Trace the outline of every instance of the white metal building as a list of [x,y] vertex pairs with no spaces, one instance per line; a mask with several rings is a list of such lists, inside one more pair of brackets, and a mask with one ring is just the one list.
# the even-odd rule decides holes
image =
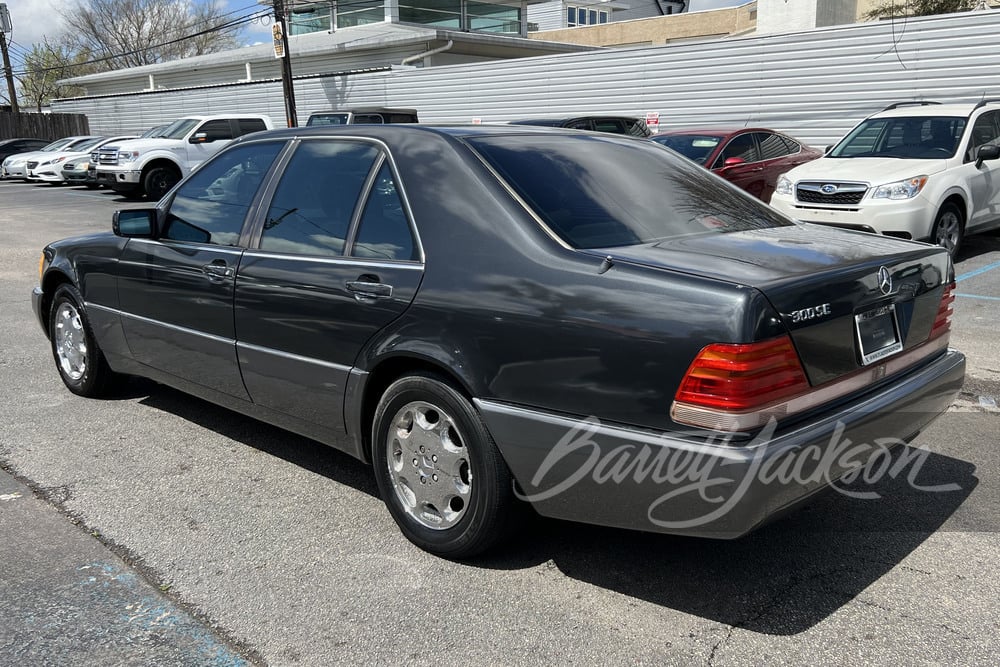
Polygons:
[[[761,125],[781,130],[819,147],[833,142],[863,117],[895,101],[916,98],[967,101],[1000,96],[1000,72],[994,55],[1000,51],[1000,12],[980,11],[892,22],[874,22],[803,31],[629,49],[613,49],[477,63],[418,68],[397,66],[374,72],[350,72],[297,79],[295,85],[300,118],[315,110],[356,106],[417,107],[422,122],[500,122],[527,116],[602,113],[659,114],[661,127]],[[231,82],[173,89],[98,95],[54,101],[53,111],[87,113],[93,131],[107,133],[133,130],[169,121],[185,113],[251,110],[269,113],[279,124],[284,115],[280,80],[261,82]]]

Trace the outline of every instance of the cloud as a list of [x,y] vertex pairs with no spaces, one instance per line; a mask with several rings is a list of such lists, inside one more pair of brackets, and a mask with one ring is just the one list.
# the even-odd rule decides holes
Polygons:
[[14,60],[21,62],[20,55],[30,51],[33,44],[42,42],[45,37],[53,39],[64,31],[64,24],[58,9],[65,5],[65,0],[58,2],[54,0],[5,0],[11,17],[12,33],[7,37],[12,40],[11,49],[11,55]]

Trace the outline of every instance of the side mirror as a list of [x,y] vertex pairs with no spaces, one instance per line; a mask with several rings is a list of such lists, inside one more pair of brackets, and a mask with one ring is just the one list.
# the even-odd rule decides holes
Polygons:
[[730,167],[745,164],[745,160],[741,158],[737,157],[729,157],[731,158],[726,158],[723,164],[723,167]]
[[985,160],[995,160],[1000,158],[1000,146],[994,145],[984,145],[979,147],[976,156],[976,169],[980,168]]
[[157,209],[132,209],[130,210],[118,210],[113,213],[112,226],[115,235],[127,238],[155,238],[156,232]]
[[189,138],[189,143],[196,144],[201,143],[205,143],[210,142],[207,133],[203,132],[197,132]]

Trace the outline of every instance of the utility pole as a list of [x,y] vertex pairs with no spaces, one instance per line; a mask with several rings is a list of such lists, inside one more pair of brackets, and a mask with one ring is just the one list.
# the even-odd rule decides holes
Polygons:
[[0,51],[2,51],[2,57],[5,76],[7,83],[11,109],[14,114],[18,114],[19,112],[12,68],[9,57],[7,45],[7,34],[11,32],[12,27],[8,10],[5,3],[0,3]]
[[293,128],[298,126],[288,42],[286,14],[284,0],[273,0],[274,16],[274,23],[272,30],[275,56],[282,60],[282,81],[286,112],[286,120],[288,127]]

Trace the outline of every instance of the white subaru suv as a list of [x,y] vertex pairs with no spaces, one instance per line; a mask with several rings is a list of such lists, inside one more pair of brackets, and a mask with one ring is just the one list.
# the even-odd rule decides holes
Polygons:
[[779,179],[770,204],[790,217],[809,222],[879,233],[900,238],[929,241],[945,247],[954,256],[965,234],[1000,227],[1000,100],[984,100],[976,104],[942,104],[926,101],[897,103],[863,120],[821,158],[796,167]]

